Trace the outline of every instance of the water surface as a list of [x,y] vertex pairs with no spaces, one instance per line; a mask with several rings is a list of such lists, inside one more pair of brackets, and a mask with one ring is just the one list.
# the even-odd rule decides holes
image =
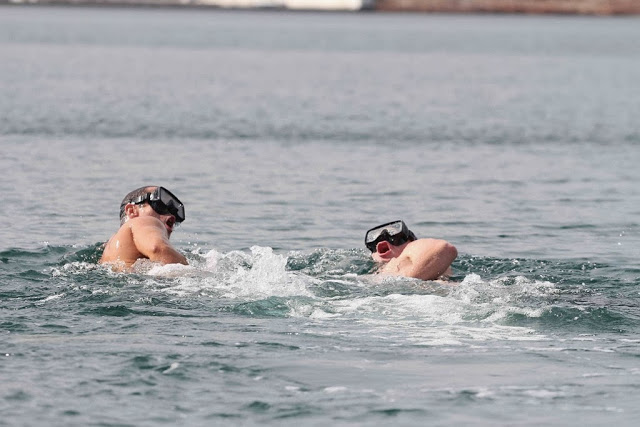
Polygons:
[[[0,229],[0,425],[209,425],[213,423],[295,425],[424,425],[603,425],[636,425],[638,392],[640,244],[638,218],[640,75],[640,20],[629,18],[243,12],[161,9],[0,7],[0,134],[4,228]],[[185,202],[187,219],[171,239],[190,261],[190,267],[142,265],[134,274],[119,274],[97,265],[102,243],[117,229],[119,200],[129,191],[144,184],[166,185]],[[460,250],[450,284],[378,277],[362,241],[365,229],[402,217],[418,236],[445,238]]]

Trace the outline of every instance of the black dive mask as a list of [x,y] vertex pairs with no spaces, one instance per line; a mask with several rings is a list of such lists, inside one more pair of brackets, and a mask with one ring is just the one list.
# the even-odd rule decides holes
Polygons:
[[157,187],[155,191],[139,197],[130,202],[136,204],[149,203],[153,210],[160,215],[166,215],[171,214],[176,218],[176,222],[181,224],[185,219],[185,213],[184,206],[180,200],[172,193],[163,187]]
[[372,252],[376,252],[376,247],[379,242],[386,241],[395,246],[399,246],[409,241],[417,240],[415,234],[408,229],[405,223],[401,220],[395,221],[380,225],[367,231],[365,237],[365,246]]

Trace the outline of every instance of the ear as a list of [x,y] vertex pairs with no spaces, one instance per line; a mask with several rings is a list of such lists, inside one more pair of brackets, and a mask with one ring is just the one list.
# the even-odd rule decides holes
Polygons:
[[138,206],[132,203],[128,203],[125,207],[124,211],[126,216],[127,220],[139,216],[139,213]]

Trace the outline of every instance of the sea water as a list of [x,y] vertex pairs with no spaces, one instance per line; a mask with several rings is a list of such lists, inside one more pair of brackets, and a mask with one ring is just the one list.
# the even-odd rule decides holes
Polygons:
[[[639,231],[640,167],[640,19],[634,17],[481,16],[256,12],[206,10],[0,6],[0,159],[3,226],[0,230],[0,425],[456,425],[635,425],[640,412],[640,238]],[[102,244],[118,229],[118,204],[127,192],[142,185],[164,185],[186,204],[186,219],[170,240],[189,259],[189,266],[139,264],[133,274],[116,273],[98,264]],[[420,237],[446,238],[460,251],[449,283],[378,276],[363,241],[366,228],[400,218]]]

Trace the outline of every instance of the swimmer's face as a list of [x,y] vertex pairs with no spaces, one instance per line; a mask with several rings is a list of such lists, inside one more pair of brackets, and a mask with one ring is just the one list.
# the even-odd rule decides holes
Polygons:
[[387,262],[394,258],[398,257],[403,251],[410,242],[406,242],[401,245],[396,246],[387,241],[382,241],[376,244],[376,251],[371,254],[374,261],[379,262]]

